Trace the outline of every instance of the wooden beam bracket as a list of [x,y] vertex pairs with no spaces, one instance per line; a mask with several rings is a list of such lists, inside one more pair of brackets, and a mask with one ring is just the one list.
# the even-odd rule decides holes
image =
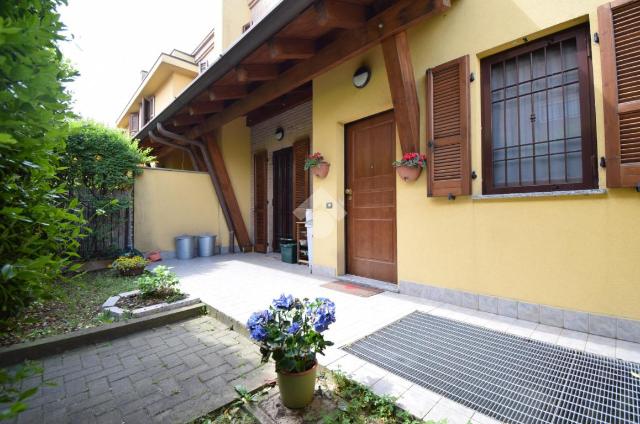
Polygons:
[[419,147],[419,128],[420,116],[418,98],[409,45],[406,32],[402,31],[382,41],[382,47],[392,99],[398,135],[403,153],[417,152]]

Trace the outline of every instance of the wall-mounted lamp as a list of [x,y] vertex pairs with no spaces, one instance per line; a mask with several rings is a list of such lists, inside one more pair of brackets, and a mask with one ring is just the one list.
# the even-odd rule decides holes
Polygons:
[[368,83],[371,77],[371,70],[366,66],[360,66],[355,72],[352,78],[353,85],[359,89],[365,87]]
[[275,137],[277,141],[281,141],[284,137],[284,130],[282,127],[278,127],[275,132]]

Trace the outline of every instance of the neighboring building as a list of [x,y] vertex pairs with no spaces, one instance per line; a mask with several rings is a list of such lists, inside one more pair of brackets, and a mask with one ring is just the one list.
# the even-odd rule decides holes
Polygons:
[[[280,237],[294,237],[294,211],[304,204],[313,210],[312,272],[333,276],[350,274],[393,284],[400,292],[541,323],[640,342],[640,148],[640,79],[637,67],[640,48],[640,1],[556,0],[399,0],[392,2],[368,0],[285,0],[258,14],[260,2],[252,1],[252,25],[171,104],[140,129],[136,136],[159,155],[188,154],[183,169],[199,169],[198,173],[147,169],[135,184],[135,239],[137,248],[173,250],[173,236],[184,233],[216,232],[224,250],[237,244],[243,251],[277,252]],[[414,183],[398,178],[390,163],[404,152],[426,152],[429,166]],[[302,169],[307,152],[321,152],[331,165],[327,178],[312,177]],[[354,79],[369,83],[356,89]]]

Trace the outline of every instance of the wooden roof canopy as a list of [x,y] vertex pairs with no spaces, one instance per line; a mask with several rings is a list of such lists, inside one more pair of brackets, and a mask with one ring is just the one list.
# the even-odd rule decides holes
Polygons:
[[[311,4],[281,28],[274,28],[272,35],[263,43],[234,64],[216,62],[167,108],[144,127],[135,137],[158,149],[169,148],[149,140],[149,131],[156,129],[158,122],[167,130],[195,140],[210,133],[238,117],[247,116],[249,125],[272,116],[284,106],[302,102],[311,97],[311,80],[319,75],[417,23],[448,8],[450,0],[321,0],[312,2],[307,0]],[[249,38],[259,25],[268,24],[270,16],[305,2],[302,0],[283,0],[281,4],[241,39]],[[230,68],[222,76],[207,84],[206,74],[215,72],[218,64]],[[234,49],[241,47],[239,41],[224,56],[231,56]]]
[[249,125],[277,114],[284,106],[296,104],[311,98],[311,81],[317,76],[382,42],[399,137],[403,152],[418,150],[419,110],[412,64],[405,30],[416,23],[445,10],[451,5],[448,0],[284,0],[279,5],[233,45],[225,54],[191,84],[180,96],[136,134],[136,138],[154,149],[158,158],[175,148],[185,151],[190,157],[195,169],[206,169],[211,179],[228,227],[232,231],[242,251],[251,251],[252,244],[215,136],[215,131],[237,118],[246,116]]

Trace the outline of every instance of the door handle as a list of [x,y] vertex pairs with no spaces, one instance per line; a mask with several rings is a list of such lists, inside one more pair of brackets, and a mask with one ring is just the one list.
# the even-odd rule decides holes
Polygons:
[[352,189],[348,188],[345,189],[345,194],[351,196],[352,194]]

